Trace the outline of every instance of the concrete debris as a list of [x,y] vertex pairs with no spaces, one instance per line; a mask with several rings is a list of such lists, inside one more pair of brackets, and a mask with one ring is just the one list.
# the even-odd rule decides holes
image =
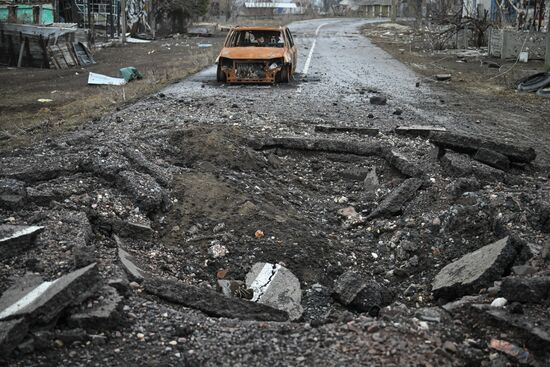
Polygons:
[[35,245],[37,236],[45,229],[41,226],[33,226],[11,225],[6,224],[4,225],[0,225],[0,259],[10,258],[31,248]]
[[144,280],[144,287],[147,292],[166,300],[199,310],[210,316],[232,318],[246,320],[273,321],[284,321],[288,320],[288,314],[284,311],[273,308],[266,305],[248,301],[238,298],[231,298],[207,288],[201,288],[185,284],[177,281],[152,277]]
[[98,293],[99,301],[93,304],[92,308],[82,307],[82,309],[70,315],[67,321],[69,326],[86,329],[105,330],[109,330],[117,327],[121,320],[121,310],[123,297],[119,295],[116,289],[110,286],[104,286]]
[[511,162],[529,163],[536,159],[536,154],[535,149],[531,148],[494,141],[482,136],[476,136],[468,135],[452,132],[433,132],[430,136],[430,142],[443,148],[448,148],[456,151],[474,155],[480,149],[484,148],[507,156]]
[[214,240],[212,245],[210,246],[208,250],[208,254],[214,259],[226,256],[229,252],[226,246],[222,245],[218,240]]
[[409,126],[399,126],[394,129],[395,133],[399,135],[428,138],[433,132],[446,132],[447,130],[443,127],[434,126],[430,125],[413,125]]
[[55,319],[66,307],[79,304],[95,293],[100,286],[98,270],[95,263],[83,268],[75,271],[50,282],[48,281],[39,283],[37,277],[29,278],[23,278],[4,293],[0,299],[0,320],[6,320],[26,315],[33,324],[45,324]]
[[550,276],[545,276],[543,277],[534,277],[530,278],[518,277],[508,277],[503,279],[499,294],[512,302],[516,301],[522,303],[532,303],[547,304],[550,300]]
[[492,167],[505,171],[510,168],[510,162],[507,156],[503,154],[484,148],[480,148],[475,154],[473,158],[478,161],[486,164]]
[[383,200],[373,212],[367,216],[368,220],[380,217],[386,217],[401,214],[405,206],[416,194],[422,185],[422,180],[415,178],[411,178],[406,180],[390,193]]
[[290,320],[297,320],[301,317],[303,310],[301,304],[301,300],[302,294],[298,278],[288,269],[278,264],[262,263],[255,263],[247,275],[245,280],[247,287],[252,289],[254,293],[252,301],[267,305],[274,308],[287,312]]
[[434,297],[452,300],[468,294],[474,293],[485,287],[490,286],[494,280],[498,280],[510,270],[516,258],[521,250],[521,243],[517,240],[510,237],[505,238],[467,254],[461,258],[445,266],[436,276],[432,284],[432,290]]
[[373,136],[377,136],[379,133],[379,129],[375,128],[365,127],[341,126],[316,125],[314,129],[315,132],[326,133],[352,133],[362,135]]

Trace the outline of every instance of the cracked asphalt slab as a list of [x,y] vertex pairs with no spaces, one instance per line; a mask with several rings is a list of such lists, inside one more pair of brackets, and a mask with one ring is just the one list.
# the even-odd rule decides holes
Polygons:
[[[49,281],[96,261],[101,278],[125,295],[118,322],[108,328],[89,327],[75,339],[66,336],[70,314],[81,313],[104,300],[100,295],[61,313],[45,338],[35,329],[6,360],[8,365],[182,365],[187,366],[314,365],[382,365],[389,366],[488,365],[495,359],[487,345],[490,339],[506,333],[510,341],[522,346],[523,338],[502,323],[503,330],[487,323],[481,311],[470,311],[467,303],[455,313],[442,310],[431,294],[430,285],[441,268],[465,255],[511,234],[529,244],[530,266],[539,274],[547,269],[540,256],[547,241],[550,186],[540,158],[533,164],[512,165],[506,172],[473,161],[469,155],[445,153],[425,137],[406,137],[392,132],[399,125],[435,125],[452,130],[479,132],[489,127],[460,119],[459,110],[441,102],[445,90],[427,83],[360,35],[359,27],[369,21],[354,19],[324,19],[291,23],[290,28],[300,49],[297,79],[287,85],[227,85],[215,83],[215,67],[211,67],[137,103],[53,141],[38,142],[34,147],[2,153],[0,163],[0,213],[5,223],[43,226],[34,248],[1,261],[0,286],[2,293],[29,270]],[[243,281],[254,265],[262,262],[282,265],[298,277],[303,294],[303,319],[297,322],[250,321],[206,316],[200,308],[221,316],[213,296],[218,277]],[[337,302],[331,294],[338,277],[352,269],[367,279],[358,283],[391,289],[392,303],[373,317]],[[121,245],[143,273],[153,275],[156,283],[169,278],[171,282],[153,292],[136,282],[129,285],[117,255]],[[376,136],[351,133],[315,132],[315,126],[378,128]],[[548,319],[548,309],[526,303],[524,313],[536,321]],[[176,302],[179,289],[192,289],[194,310]],[[494,294],[479,288],[476,303],[491,303]],[[386,105],[370,104],[372,96],[387,97]],[[509,275],[509,266],[495,267],[494,274]],[[201,305],[200,290],[212,304]],[[522,143],[535,141],[530,131]],[[493,128],[493,138],[506,138]],[[214,257],[211,248],[225,249]],[[162,288],[172,291],[167,298]]]

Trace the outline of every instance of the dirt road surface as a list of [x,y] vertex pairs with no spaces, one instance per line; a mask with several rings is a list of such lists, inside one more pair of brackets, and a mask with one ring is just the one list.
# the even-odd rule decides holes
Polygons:
[[[544,367],[549,361],[547,296],[548,275],[550,216],[547,115],[537,120],[508,116],[513,106],[490,102],[484,119],[470,112],[478,96],[457,94],[415,73],[369,41],[359,30],[369,21],[356,19],[322,19],[290,23],[300,52],[295,80],[287,85],[226,85],[215,82],[215,66],[211,67],[119,111],[61,137],[37,142],[34,146],[0,153],[0,216],[6,225],[32,225],[45,227],[28,250],[1,259],[0,289],[3,293],[29,271],[49,281],[96,261],[101,284],[110,284],[123,298],[115,302],[102,291],[80,304],[68,304],[45,326],[32,313],[21,320],[30,328],[4,358],[8,365],[189,366],[494,366],[523,363]],[[299,279],[302,313],[298,320],[282,322],[274,309],[252,309],[248,301],[220,296],[217,279],[244,281],[256,262],[283,265]],[[76,321],[74,317],[107,303],[118,312],[94,314],[93,322]],[[433,135],[417,129],[401,136],[398,126],[429,125]],[[508,341],[522,353],[504,353],[492,339]],[[446,273],[446,265],[453,263],[470,276],[467,280],[456,280],[462,271]],[[541,297],[519,297],[514,290],[530,288]],[[506,307],[490,307],[496,297],[508,298]],[[276,300],[283,305],[294,301],[283,294]],[[473,261],[460,258],[479,249]],[[524,286],[507,286],[510,277]],[[5,309],[0,298],[0,323]],[[131,256],[121,255],[121,247]]]

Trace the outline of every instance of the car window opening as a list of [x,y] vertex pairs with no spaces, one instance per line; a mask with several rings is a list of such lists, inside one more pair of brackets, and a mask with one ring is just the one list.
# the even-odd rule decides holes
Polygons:
[[229,47],[269,47],[284,48],[284,39],[280,31],[251,30],[242,31],[238,31],[230,41]]

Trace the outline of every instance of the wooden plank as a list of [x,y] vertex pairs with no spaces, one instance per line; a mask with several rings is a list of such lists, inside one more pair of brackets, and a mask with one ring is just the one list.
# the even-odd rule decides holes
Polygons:
[[25,51],[27,66],[33,66],[34,62],[34,58],[31,51],[31,46],[30,48],[31,41],[27,38],[29,37],[25,37]]
[[48,42],[44,40],[44,37],[40,36],[39,43],[42,53],[42,67],[45,68],[49,68],[50,63],[49,60],[48,53],[46,47],[46,43]]
[[77,63],[72,56],[66,44],[63,44],[59,46],[59,47],[66,62],[68,66],[73,66],[77,65]]
[[22,65],[23,53],[25,44],[23,41],[20,46],[20,48],[18,60],[17,67],[21,67]]
[[45,37],[49,36],[62,35],[76,32],[77,29],[73,28],[54,27],[50,27],[34,25],[25,24],[5,23],[0,23],[0,29],[2,29],[9,32],[13,32],[17,33],[21,32],[27,35],[32,35],[37,37],[41,35]]
[[8,65],[12,66],[15,61],[16,56],[15,52],[15,47],[13,41],[13,37],[12,35],[8,35],[9,53]]
[[64,69],[68,68],[68,66],[63,56],[62,52],[57,45],[52,45],[48,47],[50,52],[51,58],[58,69]]

